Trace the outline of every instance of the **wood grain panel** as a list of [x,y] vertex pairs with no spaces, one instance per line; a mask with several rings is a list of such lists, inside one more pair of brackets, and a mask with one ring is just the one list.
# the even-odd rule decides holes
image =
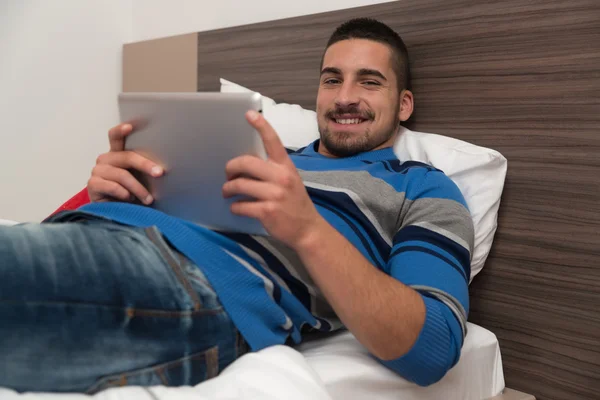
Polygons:
[[277,100],[314,108],[320,61],[325,43],[336,25],[354,16],[372,16],[386,22],[401,34],[409,48],[417,110],[410,122],[411,128],[452,136],[501,151],[510,161],[494,247],[485,268],[471,286],[472,302],[470,319],[496,333],[500,340],[507,385],[535,395],[539,399],[600,399],[600,134],[600,2],[595,0],[547,1],[404,0],[396,2],[213,31],[198,33],[198,90],[217,90],[220,76],[252,88]]

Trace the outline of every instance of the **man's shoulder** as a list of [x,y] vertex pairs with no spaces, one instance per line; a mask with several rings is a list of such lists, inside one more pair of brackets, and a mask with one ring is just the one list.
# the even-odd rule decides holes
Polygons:
[[407,163],[413,164],[405,166],[406,170],[406,197],[413,200],[421,198],[435,198],[453,200],[458,202],[466,206],[466,202],[462,193],[459,188],[453,180],[441,170],[434,167],[428,164],[413,161]]
[[440,171],[431,165],[423,162],[415,161],[405,161],[403,162],[397,159],[385,161],[393,168],[393,170],[399,173],[407,173],[411,171],[415,173],[420,173],[424,174],[428,171]]
[[302,153],[305,151],[308,146],[303,146],[305,147],[294,148],[296,147],[285,147],[286,151],[287,151],[288,155],[303,155]]
[[367,162],[372,168],[365,167],[374,177],[382,179],[393,186],[398,190],[416,195],[429,188],[439,186],[453,186],[453,181],[442,171],[427,163],[416,161],[401,161],[397,159],[390,159]]

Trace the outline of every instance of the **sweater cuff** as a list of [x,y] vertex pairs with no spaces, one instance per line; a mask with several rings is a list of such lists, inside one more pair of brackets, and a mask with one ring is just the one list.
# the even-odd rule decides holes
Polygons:
[[441,309],[442,305],[436,300],[422,295],[426,308],[426,316],[424,325],[415,343],[408,353],[396,359],[387,361],[379,360],[386,366],[399,374],[406,379],[422,386],[430,385],[440,380],[452,366],[454,356],[451,352],[451,333]]

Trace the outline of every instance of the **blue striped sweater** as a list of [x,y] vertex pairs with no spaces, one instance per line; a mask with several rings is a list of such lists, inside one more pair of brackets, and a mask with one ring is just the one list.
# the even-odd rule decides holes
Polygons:
[[[290,154],[319,213],[363,254],[373,265],[421,294],[426,307],[425,323],[416,342],[408,353],[395,360],[381,362],[407,379],[421,385],[427,385],[437,381],[458,361],[465,334],[468,309],[468,285],[474,236],[472,221],[463,197],[454,183],[442,172],[426,164],[398,161],[390,147],[339,159],[319,155],[317,142]],[[224,307],[252,349],[256,351],[275,344],[283,344],[290,338],[299,343],[304,330],[332,331],[341,328],[342,324],[292,249],[270,237],[217,233],[147,207],[123,203],[92,203],[78,210],[134,226],[157,226],[172,245],[197,264],[215,289]]]

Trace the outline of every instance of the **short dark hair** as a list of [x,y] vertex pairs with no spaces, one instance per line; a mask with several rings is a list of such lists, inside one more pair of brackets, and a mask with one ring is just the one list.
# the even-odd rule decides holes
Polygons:
[[[355,18],[343,23],[334,31],[327,44],[324,54],[331,45],[344,40],[355,39],[363,39],[370,40],[387,45],[392,50],[392,67],[396,75],[398,83],[398,91],[411,88],[411,81],[408,52],[406,46],[400,36],[386,24],[371,18]],[[323,66],[324,55],[320,66]]]

